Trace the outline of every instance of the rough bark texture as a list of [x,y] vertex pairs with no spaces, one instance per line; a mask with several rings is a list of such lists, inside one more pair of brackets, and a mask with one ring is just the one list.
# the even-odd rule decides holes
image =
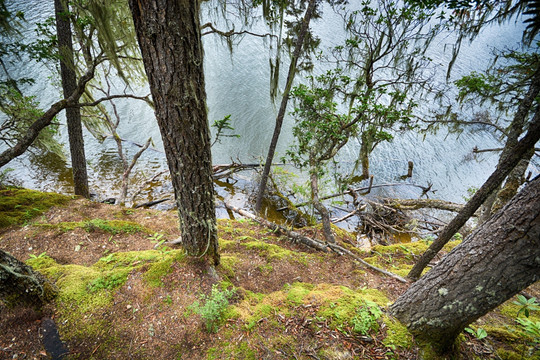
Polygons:
[[9,307],[20,305],[29,306],[39,309],[47,302],[53,299],[57,293],[56,287],[45,279],[42,275],[32,270],[32,268],[15,258],[10,254],[0,250],[0,299]]
[[459,213],[451,221],[442,231],[439,236],[426,251],[416,263],[407,276],[411,279],[418,279],[424,269],[431,260],[476,211],[488,197],[502,182],[520,161],[526,153],[532,149],[540,138],[540,108],[537,108],[527,133],[500,162],[497,168]]
[[319,191],[318,180],[317,167],[314,159],[311,159],[310,162],[311,167],[310,172],[310,177],[311,193],[313,205],[319,214],[320,214],[323,227],[323,232],[325,239],[328,243],[335,243],[335,240],[331,230],[330,217],[329,213],[327,209],[321,202],[319,199]]
[[305,35],[308,30],[310,21],[316,5],[316,0],[310,0],[306,13],[303,20],[302,27],[299,34],[292,57],[288,72],[286,85],[281,102],[279,111],[276,120],[274,131],[269,148],[259,187],[256,201],[255,210],[258,214],[260,212],[262,205],[262,201],[266,188],[275,151],[281,130],[289,98],[289,94],[296,71],[297,64],[304,42]]
[[217,266],[219,260],[215,212],[210,141],[206,103],[205,85],[203,67],[203,50],[200,31],[199,14],[199,2],[188,0],[130,0],[129,4],[131,9],[138,39],[155,106],[155,112],[163,141],[179,213],[180,229],[182,233],[183,245],[190,256],[206,257]]
[[500,211],[478,228],[436,266],[407,290],[391,307],[391,313],[407,326],[409,330],[419,338],[429,342],[442,351],[448,350],[452,345],[457,335],[469,324],[508,299],[540,278],[540,177],[537,177],[517,195]]
[[[58,45],[61,58],[60,63],[61,75],[64,97],[67,98],[76,91],[77,85],[76,75],[74,70],[71,25],[69,18],[66,14],[68,10],[68,8],[64,0],[54,0],[55,8]],[[86,161],[80,111],[79,107],[66,108],[66,115],[72,166],[74,186],[75,195],[79,195],[90,198],[88,183]]]

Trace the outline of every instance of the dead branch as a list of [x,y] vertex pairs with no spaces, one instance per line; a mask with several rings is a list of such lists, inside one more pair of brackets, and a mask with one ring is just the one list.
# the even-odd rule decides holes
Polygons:
[[373,270],[384,274],[404,283],[408,282],[407,280],[397,275],[372,265],[368,263],[347,249],[337,244],[325,243],[304,236],[296,232],[279,225],[266,220],[239,208],[233,206],[225,202],[225,206],[229,209],[239,214],[255,221],[262,225],[266,226],[274,231],[282,233],[286,235],[290,238],[303,244],[321,251],[327,252],[328,248],[341,255],[345,254],[350,256],[356,261]]
[[435,199],[384,199],[384,204],[389,207],[396,209],[403,210],[417,210],[423,208],[430,208],[434,209],[450,211],[455,212],[459,212],[463,207],[463,205],[447,201]]
[[[391,184],[387,184],[371,185],[367,187],[363,187],[354,189],[351,188],[343,192],[329,195],[320,198],[320,200],[326,200],[337,197],[350,194],[354,192],[359,192],[369,190],[373,188],[389,187],[394,186],[403,186],[403,185],[416,187],[421,189],[425,192],[429,191],[431,186],[426,187],[419,185],[407,183],[395,183]],[[295,207],[300,207],[308,205],[312,202],[309,201],[298,204],[295,204]],[[282,211],[287,208],[281,208],[276,211]]]

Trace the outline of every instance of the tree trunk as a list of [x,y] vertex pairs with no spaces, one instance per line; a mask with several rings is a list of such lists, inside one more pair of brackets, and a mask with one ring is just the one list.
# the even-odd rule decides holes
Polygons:
[[501,159],[497,168],[492,174],[461,210],[442,231],[438,237],[420,258],[408,274],[409,278],[414,280],[419,278],[423,270],[431,260],[476,211],[488,197],[502,182],[506,177],[522,159],[526,153],[532,149],[540,138],[540,108],[537,108],[529,127],[527,134],[519,141],[505,157]]
[[[68,14],[69,8],[64,0],[54,0],[55,8],[57,34],[60,57],[60,64],[62,84],[64,97],[67,98],[76,91],[77,85],[76,75],[74,68],[71,23]],[[71,157],[74,186],[74,191],[76,195],[80,195],[86,198],[90,198],[88,183],[86,161],[80,111],[79,107],[66,108],[66,115]]]
[[456,337],[466,326],[502,303],[540,278],[540,176],[530,183],[501,210],[479,227],[427,274],[409,287],[390,308],[392,314],[408,327],[410,331],[420,339],[433,344],[436,349],[442,352],[449,350],[453,344]]
[[188,254],[192,256],[205,257],[216,266],[219,261],[212,169],[210,138],[207,114],[205,84],[203,68],[204,63],[199,18],[199,2],[188,0],[152,0],[144,1],[130,0],[129,2],[142,55],[155,107],[155,111],[162,138],[174,189],[179,215],[179,220],[184,246]]
[[361,178],[364,179],[368,179],[370,175],[369,172],[369,159],[371,144],[371,140],[369,135],[365,133],[363,133],[361,137],[360,159],[362,168],[362,173]]
[[310,159],[310,169],[311,191],[312,201],[315,208],[320,215],[323,227],[323,232],[325,239],[328,243],[335,243],[335,239],[332,233],[329,213],[325,206],[320,202],[319,197],[318,177],[316,163],[314,159]]
[[271,141],[265,163],[257,196],[255,208],[255,212],[259,213],[262,206],[262,201],[265,192],[272,163],[284,118],[289,98],[289,95],[296,72],[297,63],[300,56],[304,41],[305,35],[308,30],[310,21],[316,5],[316,0],[310,0],[302,25],[295,47],[288,72],[287,80],[276,121],[274,132]]
[[[537,67],[532,77],[530,86],[527,93],[521,101],[509,127],[505,145],[502,151],[499,163],[513,151],[513,147],[516,145],[526,126],[530,112],[536,98],[540,92],[540,67]],[[531,150],[531,153],[526,155],[518,167],[509,174],[509,179],[503,188],[498,187],[484,204],[483,213],[484,215],[480,217],[480,224],[487,220],[492,214],[496,212],[508,201],[515,195],[520,185],[515,186],[526,170],[530,159],[535,152]]]
[[9,307],[20,305],[29,306],[39,309],[47,302],[53,299],[57,295],[57,290],[55,286],[44,278],[41,274],[33,271],[31,267],[18,260],[8,253],[0,250],[0,299]]

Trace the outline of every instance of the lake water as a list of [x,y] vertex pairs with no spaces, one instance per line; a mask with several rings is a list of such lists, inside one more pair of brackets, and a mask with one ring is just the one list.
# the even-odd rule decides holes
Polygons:
[[[274,105],[269,96],[269,59],[271,55],[267,40],[246,36],[231,54],[226,44],[213,35],[204,36],[207,96],[210,122],[229,114],[239,138],[227,138],[213,147],[213,160],[216,164],[234,161],[257,163],[266,155],[273,129],[279,101]],[[399,176],[407,173],[407,161],[414,161],[414,177],[405,181],[425,185],[430,182],[436,190],[432,197],[461,202],[469,187],[479,187],[495,168],[498,158],[496,153],[486,153],[471,160],[472,147],[492,148],[501,146],[497,138],[482,132],[464,132],[459,136],[449,135],[443,130],[438,134],[425,137],[414,133],[398,134],[393,142],[379,145],[372,155],[371,168],[376,183],[394,183]],[[158,128],[151,110],[141,102],[117,101],[123,121],[119,131],[122,138],[141,144],[151,135],[156,149],[145,152],[137,167],[139,180],[164,168],[166,163]],[[13,161],[7,166],[14,169],[9,175],[26,187],[51,191],[71,192],[69,164],[53,156],[24,156]],[[482,70],[489,63],[492,48],[514,47],[520,42],[523,27],[511,22],[500,26],[488,27],[471,45],[465,43],[454,67],[453,78],[457,78],[474,70]],[[114,142],[110,138],[101,144],[87,135],[86,145],[91,190],[103,198],[119,196],[121,164],[117,156]],[[35,94],[44,107],[59,99],[59,90],[51,84],[51,71],[42,65],[24,61],[11,68],[14,74],[35,77],[37,83],[24,89],[27,94]],[[342,33],[341,18],[326,7],[323,17],[311,25],[322,41],[322,49],[338,44]],[[23,34],[28,38],[34,36],[33,25],[53,14],[53,1],[10,1],[9,8],[24,10],[30,27]],[[438,78],[443,80],[450,54],[451,37],[441,37],[436,40],[430,54],[440,72]],[[157,182],[145,188],[141,201],[156,199],[173,191],[168,183]],[[418,197],[421,191],[408,185],[382,189],[377,194],[405,197]],[[292,142],[292,120],[287,116],[278,146],[276,161]],[[349,170],[358,153],[358,143],[353,141],[338,158],[343,171]],[[221,196],[240,202],[245,199],[244,190],[219,185],[218,190]],[[249,179],[252,173],[245,172],[245,181],[239,181],[240,188],[250,185]],[[125,148],[132,154],[139,149],[128,141]],[[283,63],[281,85],[283,85],[288,65]],[[265,31],[262,21],[253,31]],[[148,88],[135,89],[140,94],[149,93]],[[65,142],[66,130],[62,127],[60,137]],[[538,173],[538,164],[532,164],[531,171]],[[429,110],[428,104],[423,104],[425,111]]]

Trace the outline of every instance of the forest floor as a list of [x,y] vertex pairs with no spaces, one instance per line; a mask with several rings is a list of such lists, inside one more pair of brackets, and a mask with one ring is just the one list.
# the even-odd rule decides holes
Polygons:
[[[40,312],[21,307],[9,309],[0,302],[0,359],[36,359],[59,358],[58,352],[67,351],[66,359],[418,359],[422,352],[406,329],[388,315],[387,308],[409,285],[363,267],[349,258],[333,253],[323,253],[292,243],[288,239],[246,219],[219,220],[221,263],[215,270],[201,262],[186,256],[181,249],[155,245],[164,240],[171,241],[180,236],[175,211],[137,210],[74,198],[19,189],[0,189],[0,247],[39,271],[57,285],[59,294],[55,301]],[[527,332],[515,321],[519,308],[514,298],[470,326],[477,336],[464,332],[459,340],[459,357],[463,359],[523,359],[540,358],[538,338]],[[403,276],[428,245],[425,241],[375,247],[370,253],[355,249],[356,237],[335,227],[337,241],[367,261]],[[51,343],[51,318],[56,325],[63,343]],[[322,239],[321,230],[317,227],[300,230],[306,235]],[[540,288],[537,283],[526,292],[538,298]],[[533,321],[540,321],[537,312],[530,315]],[[457,240],[446,247],[445,251],[458,244]]]

